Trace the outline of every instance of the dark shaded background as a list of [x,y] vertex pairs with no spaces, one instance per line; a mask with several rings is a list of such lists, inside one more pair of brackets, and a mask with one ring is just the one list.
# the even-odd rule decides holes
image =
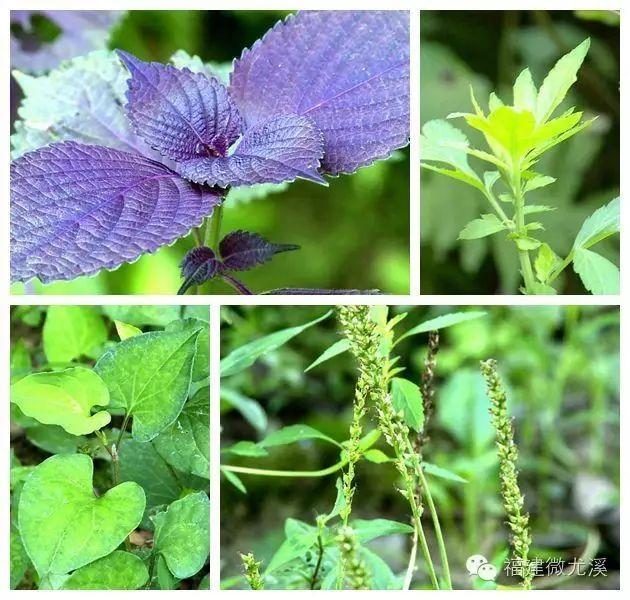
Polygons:
[[[421,11],[421,123],[446,116],[451,112],[466,111],[470,108],[469,83],[473,86],[478,101],[485,107],[489,93],[494,90],[505,100],[511,102],[513,81],[523,68],[529,67],[538,87],[548,71],[559,58],[587,37],[591,36],[591,47],[575,85],[562,106],[575,106],[589,117],[596,114],[600,116],[592,126],[551,151],[540,161],[538,171],[558,178],[553,185],[530,194],[529,201],[558,207],[556,211],[541,215],[545,230],[537,236],[565,258],[583,221],[596,209],[619,195],[619,28],[612,11]],[[436,294],[491,293],[515,293],[519,284],[518,261],[512,242],[498,235],[471,241],[457,241],[458,234],[467,222],[487,211],[487,202],[476,190],[442,175],[422,170],[421,279],[422,292]],[[586,293],[570,266],[560,280],[561,293]],[[618,264],[618,235],[598,245],[598,251]],[[459,126],[477,147],[486,147],[468,126]],[[479,171],[480,161],[471,158],[472,167]]]
[[[507,539],[497,477],[496,455],[487,411],[489,405],[478,369],[479,360],[495,357],[509,392],[509,412],[514,416],[519,455],[520,481],[531,516],[534,542],[530,556],[570,559],[581,555],[588,535],[601,537],[594,555],[606,558],[608,577],[576,577],[560,586],[567,588],[619,588],[619,313],[616,307],[485,307],[489,315],[443,330],[438,354],[436,412],[429,432],[431,439],[425,452],[426,460],[461,475],[470,482],[464,485],[432,477],[431,484],[444,531],[455,589],[469,588],[474,584],[464,568],[467,556],[480,553],[501,563]],[[222,402],[222,449],[242,440],[256,441],[282,426],[306,422],[339,441],[347,440],[356,373],[354,361],[347,352],[304,374],[304,369],[340,336],[331,317],[300,334],[284,346],[255,363],[250,369],[221,382],[260,404],[269,422],[257,428],[227,403]],[[241,475],[248,492],[245,496],[221,477],[221,545],[223,587],[241,587],[239,552],[251,552],[267,564],[283,539],[283,522],[288,516],[314,523],[315,515],[329,513],[335,498],[335,475],[324,478],[282,478]],[[259,307],[223,308],[222,356],[261,336],[286,327],[300,325],[326,312],[328,307]],[[395,488],[401,486],[391,466],[360,462],[352,518],[408,520],[408,507]],[[272,449],[268,458],[252,459],[223,454],[221,462],[272,469],[315,470],[334,464],[339,455],[333,446],[315,440]],[[408,338],[396,347],[407,378],[418,383],[426,350],[426,333]],[[409,550],[402,536],[389,536],[369,544],[398,574],[406,568]],[[469,307],[394,307],[389,315],[410,312],[397,331],[401,333],[428,318]],[[413,587],[425,587],[428,579],[421,566]],[[389,452],[382,439],[376,447]]]
[[[225,206],[223,232],[240,228],[258,232],[274,242],[299,244],[302,250],[279,255],[271,262],[243,275],[244,282],[256,292],[281,287],[299,287],[379,289],[389,293],[404,294],[409,292],[409,160],[406,148],[388,160],[379,162],[352,175],[329,180],[329,188],[302,181],[288,185],[283,192],[247,202],[239,202],[232,193]],[[122,48],[146,60],[166,61],[178,48],[199,56],[204,60],[219,63],[230,62],[288,13],[277,11],[129,11],[114,31],[110,41],[110,48]],[[34,287],[36,292],[56,294],[173,294],[181,283],[178,266],[185,253],[193,244],[191,239],[185,239],[113,272],[102,272],[95,277]],[[232,293],[232,289],[221,282],[204,286],[203,293]],[[12,293],[23,293],[24,285],[13,285]]]

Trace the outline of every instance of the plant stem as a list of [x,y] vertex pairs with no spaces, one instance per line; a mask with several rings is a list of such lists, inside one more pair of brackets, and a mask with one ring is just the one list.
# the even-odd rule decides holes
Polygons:
[[320,477],[332,474],[346,466],[348,463],[348,459],[344,459],[329,467],[320,470],[308,471],[297,471],[275,470],[245,467],[230,465],[221,465],[220,467],[222,470],[239,473],[263,476],[278,477],[293,477],[297,478],[304,477]]
[[407,568],[404,580],[402,590],[409,590],[415,568],[416,559],[417,555],[418,539],[418,535],[417,531],[414,526],[414,530],[412,542],[412,546],[410,554]]
[[228,274],[224,272],[221,276],[222,279],[242,295],[253,295],[252,291],[240,281]]
[[321,534],[321,530],[318,534],[317,541],[318,559],[310,581],[310,590],[314,590],[317,583],[317,580],[321,566],[323,558],[324,551]]
[[216,252],[218,252],[218,248],[222,222],[223,212],[223,199],[214,209],[206,225],[204,235],[204,245],[205,245],[211,248]]
[[447,589],[452,590],[452,585],[450,571],[447,554],[439,519],[433,499],[421,465],[418,465],[417,470],[423,493],[427,503],[430,512],[438,546],[445,581],[447,585]]
[[[527,231],[525,227],[524,202],[524,198],[521,186],[521,175],[518,166],[514,175],[512,184],[515,202],[515,215],[516,233],[527,237]],[[525,290],[526,294],[533,294],[534,285],[535,281],[529,255],[529,251],[521,249],[517,247],[521,268],[521,272],[524,280]]]

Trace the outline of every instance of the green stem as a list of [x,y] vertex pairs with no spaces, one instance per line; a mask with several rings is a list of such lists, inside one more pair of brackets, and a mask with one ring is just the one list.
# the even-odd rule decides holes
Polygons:
[[204,244],[217,252],[220,238],[223,213],[223,199],[214,209],[206,225],[204,235]]
[[[516,233],[527,237],[527,231],[525,227],[524,202],[524,198],[521,186],[521,177],[520,170],[517,169],[514,175],[512,185],[514,194],[515,204],[515,215]],[[521,268],[521,272],[524,280],[525,290],[526,294],[533,294],[535,280],[528,250],[523,250],[517,247]]]
[[304,477],[320,477],[332,474],[346,466],[348,463],[348,459],[344,459],[331,466],[320,470],[310,471],[298,471],[272,470],[237,466],[233,465],[225,465],[223,464],[219,467],[223,470],[237,473],[275,477],[293,477],[297,478]]
[[426,500],[430,512],[438,546],[441,561],[444,573],[444,578],[448,589],[452,591],[452,583],[446,548],[444,541],[439,519],[433,499],[427,482],[422,467],[418,464],[418,475],[422,488],[423,494]]
[[420,546],[428,571],[431,582],[434,589],[439,590],[440,588],[435,569],[431,556],[425,534],[422,525],[420,512],[415,497],[415,492],[412,481],[406,481],[406,492],[412,513],[415,529],[417,533]]

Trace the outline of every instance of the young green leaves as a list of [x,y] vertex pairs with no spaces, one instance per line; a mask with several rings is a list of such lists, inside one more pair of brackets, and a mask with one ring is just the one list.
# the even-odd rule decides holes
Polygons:
[[[534,168],[542,155],[552,148],[588,127],[594,119],[584,120],[582,112],[570,108],[558,116],[553,116],[575,82],[590,45],[588,38],[557,62],[537,89],[529,69],[524,69],[516,78],[513,88],[513,105],[506,104],[494,93],[490,94],[487,115],[478,103],[471,88],[472,113],[451,113],[447,119],[463,118],[467,125],[482,134],[488,150],[472,148],[465,134],[445,120],[432,120],[424,125],[421,138],[422,167],[463,182],[478,190],[488,201],[493,211],[469,222],[458,235],[461,240],[478,239],[504,232],[507,238],[513,241],[517,250],[524,284],[522,291],[529,294],[557,294],[551,284],[562,270],[571,262],[588,290],[594,293],[615,293],[614,281],[618,280],[618,270],[610,261],[577,244],[564,262],[549,246],[536,237],[536,232],[545,229],[538,221],[528,222],[528,215],[554,210],[551,206],[527,205],[527,194],[556,182],[554,177],[536,172]],[[481,177],[468,163],[468,155],[491,165],[491,170],[485,171]],[[529,257],[532,251],[539,251],[533,269]],[[505,211],[511,208],[512,215]]]
[[19,407],[23,414],[47,425],[59,425],[69,433],[78,436],[91,433],[109,424],[111,418],[108,412],[102,411],[91,414],[92,408],[96,406],[107,406],[109,402],[109,392],[103,381],[95,372],[83,367],[73,367],[59,372],[45,372],[28,375],[11,385],[11,401]]

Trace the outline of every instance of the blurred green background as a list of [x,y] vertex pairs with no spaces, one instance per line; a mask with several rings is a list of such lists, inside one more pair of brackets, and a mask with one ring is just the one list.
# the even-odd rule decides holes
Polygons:
[[[519,479],[531,517],[533,536],[532,557],[570,559],[581,556],[588,538],[595,556],[606,558],[607,577],[574,577],[556,588],[619,588],[619,312],[617,307],[522,307],[486,306],[487,316],[442,330],[437,363],[436,413],[429,428],[430,440],[425,450],[426,460],[468,479],[467,485],[431,477],[431,487],[442,522],[455,589],[473,586],[464,564],[468,556],[481,553],[500,565],[508,543],[499,491],[494,437],[488,414],[489,402],[479,370],[479,360],[495,357],[509,393],[508,408],[514,419],[519,455]],[[331,317],[305,331],[240,374],[222,379],[222,389],[228,387],[241,394],[241,412],[223,398],[221,407],[222,449],[242,440],[257,441],[283,426],[305,423],[342,442],[348,437],[357,367],[347,352],[305,373],[305,369],[330,345],[340,338],[335,320]],[[335,475],[319,478],[283,478],[240,475],[248,493],[241,493],[221,476],[221,574],[224,587],[241,587],[239,552],[251,552],[267,564],[284,538],[283,521],[290,516],[314,524],[316,515],[329,513],[335,499]],[[301,325],[326,312],[330,307],[258,307],[223,307],[222,357],[250,341],[283,328]],[[408,521],[408,506],[395,488],[401,486],[392,467],[361,461],[358,467],[352,518]],[[339,452],[331,445],[312,440],[273,449],[269,457],[256,459],[223,454],[221,462],[268,469],[317,470],[336,463]],[[426,350],[426,333],[404,339],[396,348],[405,377],[419,383]],[[393,535],[368,544],[397,574],[405,571],[409,549],[403,536]],[[428,307],[390,306],[390,317],[406,312],[410,313],[396,329],[399,334],[430,317],[475,307]],[[419,588],[429,582],[421,565],[413,587]],[[374,415],[369,411],[363,433],[373,426]],[[382,439],[377,447],[390,452]],[[433,538],[428,539],[433,552],[437,552]]]
[[[596,209],[619,195],[619,118],[619,17],[612,11],[421,11],[421,123],[445,117],[451,112],[467,111],[471,108],[469,90],[471,84],[480,103],[485,107],[489,92],[494,90],[503,98],[511,101],[511,86],[522,68],[529,67],[538,87],[547,72],[560,57],[587,37],[591,36],[591,48],[575,84],[563,106],[575,106],[589,117],[596,114],[600,117],[591,127],[546,154],[540,162],[539,171],[558,178],[554,185],[531,193],[531,202],[556,206],[558,210],[543,214],[541,220],[546,228],[538,238],[549,243],[556,252],[566,256],[583,221]],[[487,202],[477,191],[446,177],[422,169],[421,236],[421,290],[425,294],[516,293],[519,281],[518,260],[511,241],[497,235],[473,241],[457,241],[458,234],[467,222],[487,211]],[[560,288],[563,293],[584,293],[583,287],[571,269],[566,269]],[[601,253],[618,264],[618,236],[612,236],[600,246]],[[462,126],[472,143],[484,149],[486,144],[468,127]],[[480,164],[473,158],[473,169]]]
[[[329,179],[329,188],[302,181],[288,185],[279,193],[270,194],[266,198],[246,199],[236,190],[225,204],[223,233],[239,228],[263,234],[272,242],[299,244],[300,251],[278,255],[269,263],[242,275],[242,279],[253,291],[263,291],[281,287],[298,287],[379,289],[386,293],[405,294],[409,292],[409,157],[407,148],[386,160],[347,176]],[[112,34],[109,47],[125,49],[145,60],[166,61],[179,49],[199,56],[205,62],[230,63],[288,12],[275,11],[128,11]],[[194,242],[188,237],[113,272],[102,272],[94,277],[54,283],[46,286],[36,283],[28,286],[29,293],[65,294],[174,294],[180,286],[179,264]],[[229,286],[220,282],[204,285],[204,294],[233,293]],[[24,293],[24,284],[12,286],[12,293]]]

